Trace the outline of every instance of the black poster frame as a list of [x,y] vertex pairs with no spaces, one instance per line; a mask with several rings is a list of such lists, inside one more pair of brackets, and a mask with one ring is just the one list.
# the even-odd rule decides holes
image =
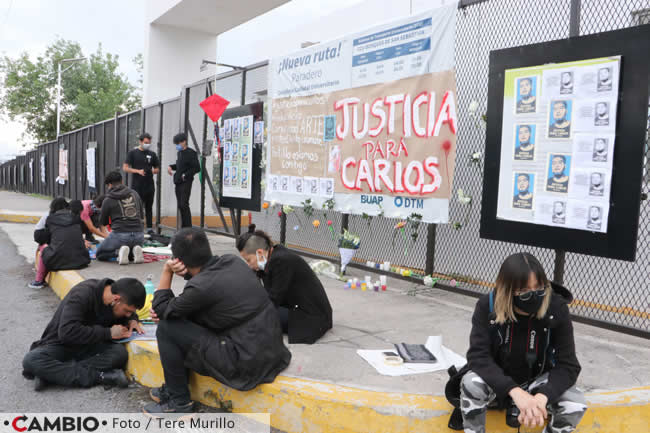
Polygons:
[[[260,165],[262,158],[262,148],[264,144],[254,144],[254,123],[263,120],[263,101],[228,109],[223,113],[222,118],[224,120],[253,115],[253,125],[250,126],[250,133],[253,135],[252,148],[251,198],[249,199],[225,196],[223,196],[223,185],[219,187],[219,203],[221,207],[259,212],[261,209],[261,184],[262,172]],[[224,142],[220,142],[220,158],[222,158],[219,171],[219,183],[223,178],[223,150]]]
[[[639,219],[647,124],[650,65],[648,58],[650,51],[650,24],[626,29],[494,51],[490,52],[486,145],[480,232],[482,238],[629,261],[635,261]],[[497,205],[500,164],[505,70],[539,65],[576,61],[621,55],[620,81],[609,217],[607,233],[599,233],[497,219]]]

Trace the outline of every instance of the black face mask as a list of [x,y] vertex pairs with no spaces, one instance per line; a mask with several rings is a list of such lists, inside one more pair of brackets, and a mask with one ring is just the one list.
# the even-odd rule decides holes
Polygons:
[[520,296],[514,296],[513,301],[515,307],[524,312],[530,315],[536,314],[543,302],[545,297],[538,296],[535,292],[530,298],[526,300],[522,300]]

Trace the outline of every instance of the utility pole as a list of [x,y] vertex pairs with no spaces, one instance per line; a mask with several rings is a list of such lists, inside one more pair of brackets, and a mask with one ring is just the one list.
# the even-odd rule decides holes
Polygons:
[[62,86],[61,81],[62,73],[66,71],[75,64],[72,64],[66,68],[62,70],[62,64],[68,62],[77,62],[87,60],[83,57],[79,58],[65,59],[61,60],[58,65],[57,88],[57,114],[56,133],[57,141],[60,134],[60,110],[61,96]]

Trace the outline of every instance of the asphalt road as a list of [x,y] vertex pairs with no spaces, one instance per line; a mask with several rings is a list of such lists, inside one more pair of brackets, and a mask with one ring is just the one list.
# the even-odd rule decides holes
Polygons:
[[58,305],[59,299],[49,288],[37,290],[29,289],[26,285],[35,277],[32,268],[18,252],[4,231],[0,230],[0,346],[4,349],[0,361],[0,412],[75,412],[79,413],[98,412],[111,412],[116,413],[139,412],[142,406],[149,401],[148,390],[135,384],[126,389],[116,389],[104,390],[101,386],[88,389],[65,389],[61,387],[51,386],[38,393],[33,390],[33,382],[22,378],[22,360],[31,343],[39,338]]

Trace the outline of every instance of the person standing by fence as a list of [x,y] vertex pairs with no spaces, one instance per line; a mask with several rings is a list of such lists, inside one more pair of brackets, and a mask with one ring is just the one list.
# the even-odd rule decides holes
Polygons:
[[148,232],[152,232],[152,211],[155,193],[154,175],[159,173],[160,162],[156,153],[150,150],[151,144],[151,135],[145,132],[138,137],[140,145],[129,152],[123,166],[123,172],[133,174],[131,188],[137,192],[142,200],[144,206],[146,217],[146,227]]
[[196,152],[188,147],[187,140],[187,136],[184,132],[174,135],[173,141],[176,146],[177,152],[177,162],[168,166],[168,171],[169,175],[173,175],[177,204],[181,217],[181,228],[192,227],[192,223],[190,207],[189,203],[194,175],[200,171],[200,166]]

